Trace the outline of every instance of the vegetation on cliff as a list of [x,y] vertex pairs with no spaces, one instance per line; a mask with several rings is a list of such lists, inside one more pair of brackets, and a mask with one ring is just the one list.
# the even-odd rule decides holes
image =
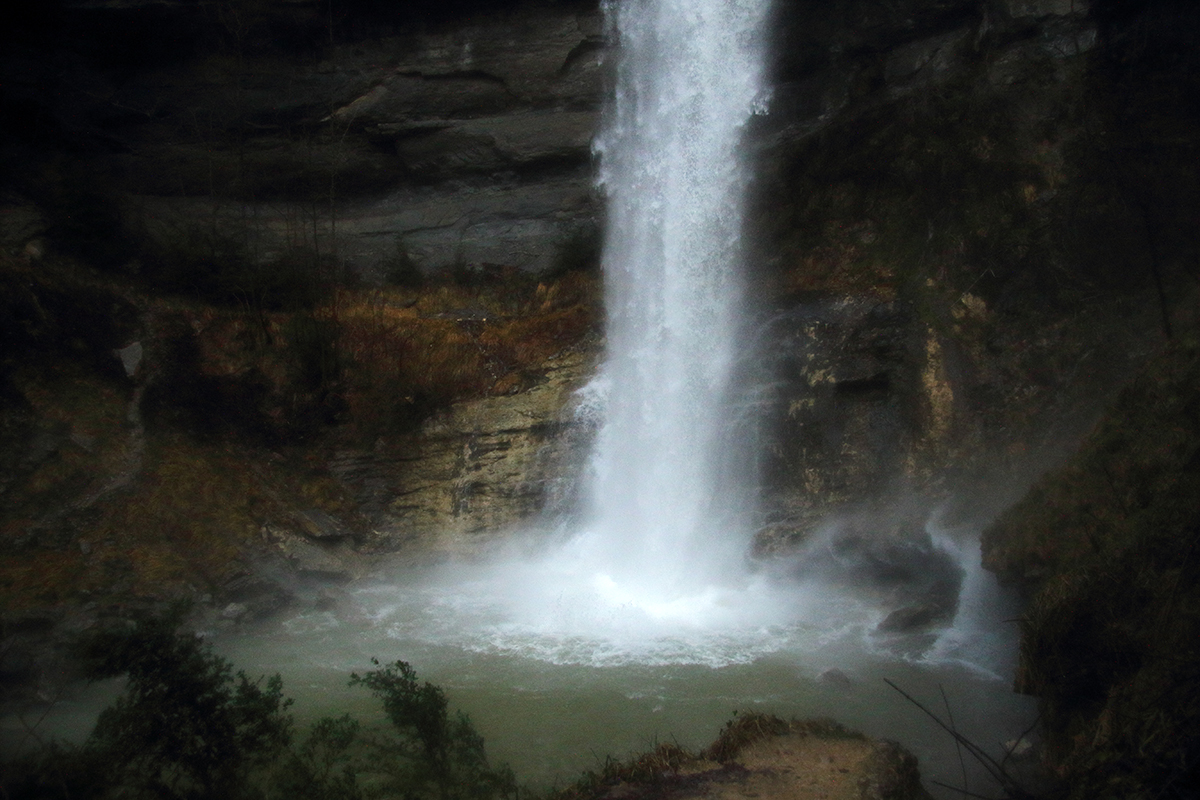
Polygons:
[[1062,777],[1063,795],[1072,798],[1177,796],[1195,782],[1200,742],[1200,505],[1200,347],[1179,344],[1152,362],[1122,394],[1081,449],[1064,467],[1043,477],[1020,503],[1006,511],[984,535],[985,566],[1025,585],[1033,599],[1021,622],[1023,630],[1018,690],[1039,696],[1050,761]]

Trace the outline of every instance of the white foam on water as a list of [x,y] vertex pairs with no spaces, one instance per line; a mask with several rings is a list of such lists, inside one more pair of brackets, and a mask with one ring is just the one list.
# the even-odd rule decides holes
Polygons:
[[[948,625],[911,634],[881,635],[875,629],[891,608],[819,576],[804,579],[764,572],[742,574],[738,580],[700,584],[690,591],[666,590],[640,583],[629,587],[586,562],[545,557],[499,559],[483,563],[453,564],[405,577],[401,582],[359,588],[354,595],[362,616],[392,639],[562,664],[598,667],[633,664],[703,664],[714,668],[747,663],[771,654],[788,653],[815,664],[907,660],[916,664],[961,666],[991,680],[1007,680],[1014,666],[1016,627],[1006,622],[1014,602],[980,566],[977,539],[957,537],[938,542],[954,556],[965,575],[957,614]],[[328,614],[318,614],[300,625],[317,631],[330,624]]]

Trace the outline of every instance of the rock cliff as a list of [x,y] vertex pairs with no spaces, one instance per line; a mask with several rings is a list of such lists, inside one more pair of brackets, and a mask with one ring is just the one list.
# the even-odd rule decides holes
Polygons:
[[753,135],[758,166],[753,236],[763,358],[773,363],[763,473],[773,531],[799,526],[815,506],[854,504],[889,493],[972,497],[965,516],[985,519],[1078,440],[1122,381],[1169,336],[1195,325],[1190,309],[1195,244],[1185,232],[1195,193],[1169,164],[1196,147],[1194,117],[1179,101],[1193,88],[1185,39],[1191,11],[1167,2],[1143,13],[1115,3],[902,3],[886,5],[845,2],[821,5],[781,4],[772,114],[758,119]]

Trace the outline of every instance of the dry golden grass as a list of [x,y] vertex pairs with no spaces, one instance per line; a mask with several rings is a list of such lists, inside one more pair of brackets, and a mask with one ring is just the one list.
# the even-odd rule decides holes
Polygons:
[[697,761],[697,757],[677,745],[664,743],[656,746],[653,750],[622,762],[608,756],[600,771],[588,771],[575,783],[552,792],[547,796],[553,800],[595,800],[606,797],[619,784],[645,784],[653,787],[660,783],[665,776],[673,775]]
[[600,283],[597,273],[574,272],[541,282],[516,275],[502,282],[473,284],[443,283],[418,288],[338,289],[315,308],[290,312],[155,303],[158,338],[184,343],[195,364],[186,368],[230,386],[240,385],[256,395],[254,408],[244,404],[235,411],[262,429],[273,429],[284,439],[297,432],[313,433],[312,419],[347,423],[347,432],[409,427],[428,413],[460,400],[519,391],[537,378],[548,358],[573,346],[598,328]]
[[[272,519],[285,519],[292,506],[342,513],[351,505],[331,477],[286,465],[262,470],[261,455],[214,443],[198,443],[183,435],[166,433],[152,437],[142,470],[130,485],[100,500],[88,513],[68,522],[72,540],[67,546],[15,550],[0,557],[0,605],[11,611],[53,605],[88,595],[125,598],[162,599],[212,591],[245,567],[241,561],[258,546],[260,525]],[[9,518],[2,531],[7,542],[23,536],[33,522],[30,518]],[[68,503],[75,497],[60,492],[59,503]]]
[[338,350],[344,375],[343,394],[351,421],[368,425],[415,414],[462,399],[518,391],[525,383],[527,374],[536,373],[548,358],[574,345],[596,328],[599,290],[597,277],[589,274],[569,274],[551,283],[476,287],[444,285],[416,294],[411,289],[340,293],[334,302],[316,313],[338,323]]
[[229,574],[240,554],[256,539],[258,528],[255,511],[263,501],[263,491],[244,458],[212,446],[198,445],[182,437],[169,437],[151,445],[142,474],[123,498],[106,504],[92,534],[99,544],[88,577],[96,582],[98,591],[113,577],[105,572],[119,571],[134,595],[157,596],[167,588],[184,583],[206,590]]

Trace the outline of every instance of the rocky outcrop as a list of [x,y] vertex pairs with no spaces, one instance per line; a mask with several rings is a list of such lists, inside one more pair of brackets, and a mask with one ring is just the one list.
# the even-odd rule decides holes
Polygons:
[[764,467],[765,486],[778,515],[802,516],[816,504],[824,508],[887,490],[892,483],[917,467],[911,456],[923,431],[937,431],[937,415],[946,411],[934,406],[939,385],[922,385],[922,324],[903,306],[885,297],[816,298],[797,304],[770,320],[764,335],[770,342],[768,373],[775,379],[764,425],[769,442]]
[[[747,293],[758,314],[740,399],[759,410],[766,528],[802,534],[829,511],[886,493],[912,491],[940,498],[1037,467],[1078,438],[1118,381],[1155,345],[1160,327],[1181,324],[1188,287],[1190,172],[1152,154],[1192,146],[1170,115],[1171,99],[1110,71],[1141,58],[1120,7],[1054,0],[914,0],[885,4],[842,1],[777,4],[769,113],[754,118],[746,139],[758,175],[747,237],[753,270]],[[13,175],[2,219],[8,248],[67,249],[153,286],[248,306],[258,315],[322,302],[312,294],[350,283],[415,283],[429,271],[495,278],[596,262],[597,207],[589,150],[603,96],[604,29],[595,3],[462,2],[437,11],[427,2],[382,15],[341,5],[322,18],[311,2],[196,8],[189,3],[66,3],[50,27],[36,28],[6,54],[5,101],[56,135],[12,127],[2,148]],[[381,490],[351,487],[383,527],[423,529],[476,503],[465,465],[525,459],[523,445],[504,450],[471,422],[475,444],[454,443],[432,426],[428,447],[419,437],[385,444],[386,454],[349,456],[337,469],[423,500],[387,518]],[[245,358],[183,391],[150,391],[151,405],[208,403],[232,421],[253,406],[253,427],[292,437],[329,423],[341,413],[325,392],[295,391],[297,376],[321,370],[328,321],[317,320],[291,335],[286,362],[248,368]],[[456,487],[435,503],[424,478],[397,483],[370,462],[424,464]],[[361,401],[383,405],[417,393],[379,391]],[[535,509],[528,487],[511,490],[513,508]],[[452,400],[440,395],[412,413],[414,419]],[[243,323],[211,337],[257,335]],[[1127,101],[1143,103],[1141,116],[1122,111]]]
[[[1190,323],[1195,249],[1182,233],[1182,208],[1196,208],[1193,192],[1165,166],[1176,146],[1193,153],[1198,142],[1170,92],[1157,93],[1133,64],[1132,45],[1119,31],[1133,12],[1085,2],[900,2],[883,5],[848,1],[821,4],[785,3],[777,6],[770,112],[753,120],[748,137],[756,174],[747,240],[751,252],[754,368],[745,370],[739,402],[762,410],[759,444],[764,523],[759,544],[773,550],[783,540],[801,541],[830,515],[915,495],[931,505],[956,496],[973,498],[951,512],[981,525],[1016,497],[1031,477],[1074,447],[1118,388],[1173,329]],[[1188,14],[1167,3],[1138,22],[1163,37]],[[1170,58],[1187,60],[1185,44],[1176,42]],[[1136,97],[1146,113],[1124,109]]]
[[[3,151],[13,174],[2,227],[10,250],[71,251],[156,291],[168,288],[245,310],[188,312],[143,342],[163,376],[145,390],[152,421],[226,437],[291,441],[376,413],[417,427],[368,447],[342,441],[327,460],[381,548],[441,531],[454,541],[538,512],[563,459],[536,454],[563,437],[561,368],[512,370],[510,354],[467,313],[421,334],[396,335],[414,297],[339,312],[332,287],[390,281],[414,286],[429,271],[500,280],[595,262],[597,203],[591,178],[590,145],[603,95],[604,32],[594,3],[469,3],[438,13],[426,4],[382,19],[349,8],[320,20],[309,3],[228,6],[215,15],[186,3],[68,3],[58,12],[59,35],[40,29],[6,54],[6,98],[56,130],[56,139],[10,129]],[[753,267],[748,293],[757,316],[738,401],[756,410],[764,507],[763,550],[806,537],[827,514],[890,493],[916,492],[936,500],[1001,479],[1011,482],[1076,439],[1124,373],[1154,347],[1161,319],[1176,325],[1186,304],[1155,300],[1185,295],[1187,243],[1174,201],[1185,197],[1187,172],[1117,155],[1092,132],[1111,122],[1126,154],[1168,147],[1101,93],[1115,10],[1047,0],[996,3],[914,0],[885,5],[843,0],[826,4],[778,4],[770,106],[746,132],[758,177],[747,236]],[[448,363],[425,368],[421,355],[454,338]],[[418,383],[437,366],[453,391]],[[145,60],[121,60],[131,44],[146,45]],[[110,31],[111,41],[95,43],[87,29]],[[338,326],[358,337],[340,350]]]
[[558,795],[573,800],[651,800],[658,797],[679,800],[762,798],[769,800],[816,800],[823,797],[844,800],[927,800],[929,796],[920,783],[916,758],[894,742],[870,739],[828,720],[787,721],[763,714],[751,713],[737,717],[725,727],[717,741],[696,756],[671,745],[661,745],[654,751],[623,765],[610,763],[604,774]]
[[373,451],[343,450],[333,454],[328,471],[346,486],[362,512],[371,520],[373,546],[390,550],[418,541],[422,549],[466,554],[491,543],[520,524],[528,524],[559,495],[569,491],[589,432],[571,416],[573,394],[591,374],[593,358],[575,350],[548,361],[544,377],[533,387],[517,394],[462,402],[434,415],[412,433],[379,444]]
[[[840,3],[780,5],[771,113],[753,122],[757,177],[749,236],[760,313],[755,331],[767,408],[763,466],[767,543],[785,530],[808,531],[833,508],[871,503],[882,494],[974,498],[964,516],[984,522],[1017,495],[1030,478],[1072,448],[1116,391],[1173,329],[1192,326],[1194,245],[1181,236],[1182,208],[1196,207],[1193,192],[1165,166],[1176,146],[1193,153],[1198,140],[1169,91],[1134,64],[1133,43],[1118,32],[1134,12],[1083,3]],[[1168,3],[1137,22],[1165,37],[1179,9]],[[1172,59],[1186,59],[1182,43],[1171,45]],[[1135,97],[1145,113],[1125,110]]]

